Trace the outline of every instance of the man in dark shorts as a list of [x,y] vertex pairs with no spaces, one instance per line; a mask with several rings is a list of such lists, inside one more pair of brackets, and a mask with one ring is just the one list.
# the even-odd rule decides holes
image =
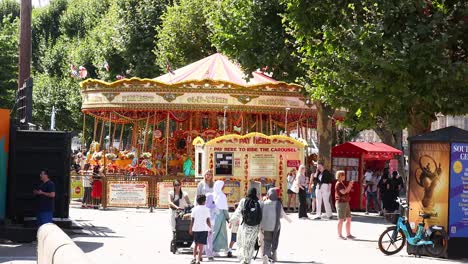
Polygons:
[[191,222],[189,231],[191,235],[193,235],[195,246],[193,250],[193,256],[194,258],[191,263],[194,264],[199,264],[202,260],[203,249],[207,242],[208,232],[212,232],[212,228],[210,220],[210,213],[209,209],[205,205],[206,199],[206,195],[201,195],[197,197],[197,205],[192,209],[191,216]]
[[53,221],[54,204],[55,192],[55,185],[49,178],[47,170],[42,170],[40,174],[40,178],[43,183],[36,189],[32,192],[39,198],[39,204],[37,216],[37,220],[38,226],[48,223],[52,223]]

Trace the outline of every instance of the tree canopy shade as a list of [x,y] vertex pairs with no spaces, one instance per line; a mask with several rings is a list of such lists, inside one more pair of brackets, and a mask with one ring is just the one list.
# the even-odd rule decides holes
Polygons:
[[218,49],[229,57],[236,59],[242,66],[246,72],[250,73],[258,69],[263,69],[268,72],[272,72],[276,79],[288,82],[294,82],[304,73],[300,67],[300,59],[293,55],[294,51],[293,40],[291,36],[287,34],[286,30],[283,26],[281,16],[284,12],[286,6],[277,0],[240,1],[219,0],[210,6],[209,19],[209,27],[211,31],[211,41]]
[[157,31],[156,40],[157,45],[155,50],[156,62],[161,71],[166,71],[168,64],[174,69],[182,67],[215,53],[216,51],[210,40],[211,33],[208,28],[207,15],[208,7],[212,5],[215,1],[209,0],[181,0],[176,2],[173,6],[168,6],[161,18],[162,22]]
[[428,128],[436,113],[459,114],[468,112],[466,101],[468,97],[466,45],[467,24],[463,22],[467,6],[461,1],[370,1],[331,1],[283,0],[287,7],[285,21],[291,33],[296,38],[296,46],[308,71],[307,78],[312,80],[310,92],[316,97],[320,97],[325,102],[336,107],[344,106],[353,114],[351,120],[371,124],[383,119],[391,128],[403,128],[408,126],[410,134],[416,134],[422,132]]

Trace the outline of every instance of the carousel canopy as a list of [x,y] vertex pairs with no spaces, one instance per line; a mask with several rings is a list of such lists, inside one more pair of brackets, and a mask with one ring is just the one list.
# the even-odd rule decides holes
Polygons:
[[234,113],[267,114],[283,116],[288,112],[288,118],[307,118],[315,115],[316,109],[311,100],[301,94],[301,86],[278,81],[261,72],[254,72],[250,80],[242,70],[240,66],[221,54],[217,53],[186,66],[153,79],[142,79],[138,78],[124,79],[109,83],[101,80],[89,79],[81,83],[81,92],[83,100],[82,111],[101,119],[122,123],[130,122],[139,118],[144,118],[151,112],[166,111],[175,112]]
[[[246,75],[239,65],[230,60],[222,54],[217,53],[203,59],[176,70],[163,75],[154,79],[154,80],[169,84],[193,82],[202,82],[208,80],[230,84],[237,86],[250,87],[262,85],[268,86],[269,85],[275,86],[279,84],[286,84],[286,83],[278,81],[268,76],[261,71],[253,72],[251,78]],[[300,86],[291,84],[288,86],[300,88]]]

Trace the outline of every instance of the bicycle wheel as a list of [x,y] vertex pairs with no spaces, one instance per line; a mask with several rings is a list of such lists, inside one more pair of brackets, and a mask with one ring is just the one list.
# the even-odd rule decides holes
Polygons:
[[402,249],[405,245],[406,241],[406,237],[405,236],[400,229],[398,232],[398,234],[396,234],[395,238],[392,238],[397,230],[396,226],[392,226],[394,227],[389,228],[382,233],[379,238],[378,244],[380,251],[386,255],[392,255],[397,253],[402,250]]
[[429,256],[435,257],[439,257],[443,256],[446,251],[447,245],[447,241],[446,236],[442,231],[438,230],[434,230],[429,238],[433,243],[433,245],[427,245],[426,244],[425,249]]

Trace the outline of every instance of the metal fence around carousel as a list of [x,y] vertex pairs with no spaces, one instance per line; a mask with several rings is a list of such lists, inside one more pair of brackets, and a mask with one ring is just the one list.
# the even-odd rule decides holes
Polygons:
[[[84,173],[72,173],[70,184],[71,195],[70,195],[72,202],[81,202],[83,206],[84,190],[84,182],[91,177],[91,192],[94,194],[91,200],[91,205],[88,207],[105,209],[111,207],[136,208],[149,208],[151,212],[158,206],[158,192],[157,185],[161,182],[173,182],[174,180],[178,180],[182,182],[195,182],[195,178],[189,177],[169,175],[164,176],[134,175],[133,176],[122,174],[109,174],[98,176],[93,176],[91,172],[86,172]],[[135,184],[147,187],[147,199],[146,203],[132,204],[131,202],[127,203],[114,203],[109,199],[111,195],[109,186],[116,186],[114,184],[121,186],[130,185],[135,186]],[[96,196],[100,193],[99,197]]]

